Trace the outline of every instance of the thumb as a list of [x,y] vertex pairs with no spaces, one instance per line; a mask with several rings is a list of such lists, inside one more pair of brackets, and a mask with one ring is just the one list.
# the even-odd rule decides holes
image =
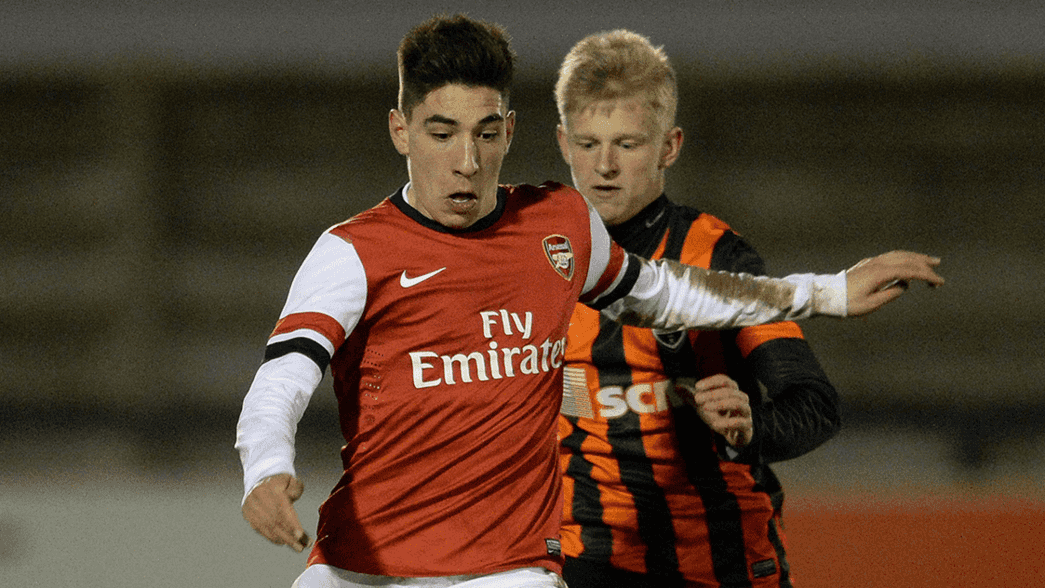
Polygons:
[[293,502],[297,500],[302,496],[304,489],[304,485],[300,480],[293,476],[289,481],[285,492],[290,501]]

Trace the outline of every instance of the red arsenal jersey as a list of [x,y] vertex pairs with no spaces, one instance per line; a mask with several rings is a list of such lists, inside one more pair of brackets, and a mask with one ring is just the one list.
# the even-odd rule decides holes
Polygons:
[[[592,253],[589,207],[577,193],[567,188],[503,187],[497,213],[465,231],[448,230],[424,218],[395,197],[329,230],[304,266],[315,268],[313,279],[303,271],[295,281],[288,307],[269,345],[307,348],[310,340],[333,352],[330,363],[345,442],[342,452],[344,475],[320,510],[318,537],[309,561],[370,574],[416,576],[486,573],[532,565],[559,570],[560,478],[557,471],[556,426],[567,318],[583,292]],[[324,290],[340,290],[339,281],[364,289],[365,304],[356,324],[349,324]],[[624,253],[614,245],[599,252],[610,275],[617,275]],[[356,257],[349,262],[339,257],[350,245]]]

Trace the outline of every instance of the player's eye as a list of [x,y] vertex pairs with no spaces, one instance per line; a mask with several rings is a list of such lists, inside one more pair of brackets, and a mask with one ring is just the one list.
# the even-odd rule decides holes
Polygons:
[[428,135],[436,141],[446,141],[452,138],[454,130],[443,125],[432,125],[427,128]]

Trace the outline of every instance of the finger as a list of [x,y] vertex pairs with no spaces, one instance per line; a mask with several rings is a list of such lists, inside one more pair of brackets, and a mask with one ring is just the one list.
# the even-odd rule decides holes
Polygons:
[[905,291],[909,288],[909,281],[899,279],[895,279],[891,281],[879,287],[878,287],[876,291],[881,291],[886,290],[892,288],[898,288]]
[[701,407],[698,412],[701,419],[711,428],[716,429],[738,422],[736,419],[751,421],[751,414],[750,409],[739,405],[731,404],[729,405],[717,405],[713,407],[705,406]]
[[748,427],[744,428],[739,428],[731,430],[724,436],[731,445],[738,448],[744,447],[750,443],[754,436],[753,427]]
[[305,532],[300,523],[295,511],[290,506],[289,510],[283,512],[278,524],[278,535],[282,543],[287,545],[299,553],[310,544],[310,538]]
[[750,419],[732,418],[725,419],[713,426],[709,425],[712,431],[729,439],[738,434],[745,438],[749,438],[753,430],[753,426]]
[[739,384],[724,374],[717,374],[700,380],[694,385],[694,390],[698,392],[703,392],[716,389],[725,388],[730,388],[737,389]]
[[753,424],[750,418],[740,417],[730,417],[726,418],[723,418],[717,432],[726,436],[729,432],[736,431],[748,431],[753,429]]
[[299,553],[304,549],[303,530],[296,531],[285,527],[278,527],[273,531],[277,539],[272,542],[279,544],[288,546],[292,549]]
[[735,429],[726,432],[723,436],[724,436],[729,444],[735,447],[737,446],[741,437],[741,432]]
[[750,409],[749,405],[741,400],[733,398],[721,398],[713,401],[706,402],[702,404],[702,409],[707,412],[725,416],[731,416],[735,414],[743,415],[745,411],[749,413]]
[[945,280],[933,270],[942,262],[941,258],[924,254],[906,251],[892,251],[857,264],[854,269],[868,263],[878,266],[886,273],[883,277],[883,284],[895,279],[904,280],[921,280],[935,286],[942,285]]
[[290,548],[299,553],[300,553],[310,546],[311,539],[303,530],[299,529],[297,531],[290,534],[291,539],[285,542]]
[[694,398],[699,404],[704,406],[744,407],[750,407],[750,400],[747,395],[740,391],[735,389],[717,389],[693,394]]
[[923,255],[917,257],[909,260],[901,268],[905,275],[897,276],[902,279],[916,279],[927,282],[931,285],[938,286],[944,284],[944,279],[935,272],[934,268],[938,266],[941,262],[940,258]]
[[747,429],[753,426],[752,420],[750,416],[732,415],[720,415],[715,419],[714,425],[709,424],[709,428],[711,428],[717,432],[721,433],[724,431],[739,429]]
[[278,545],[286,545],[300,553],[310,544],[310,538],[299,525],[295,524],[295,521],[281,520],[279,521],[274,521],[272,525],[263,530],[259,530],[260,533],[272,542]]

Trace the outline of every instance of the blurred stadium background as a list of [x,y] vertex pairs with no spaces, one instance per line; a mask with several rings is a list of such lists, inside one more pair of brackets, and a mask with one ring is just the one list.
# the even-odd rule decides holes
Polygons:
[[[387,138],[386,116],[396,97],[394,50],[408,27],[439,11],[461,11],[508,26],[522,63],[511,106],[518,111],[518,133],[502,177],[507,183],[569,179],[552,141],[556,119],[551,93],[557,61],[583,34],[616,27],[632,28],[665,46],[682,78],[680,122],[687,133],[683,156],[670,175],[668,194],[724,218],[759,248],[773,273],[833,271],[886,249],[905,248],[943,255],[947,287],[932,293],[916,287],[903,301],[863,320],[809,322],[803,326],[846,404],[846,426],[841,436],[813,454],[776,467],[790,491],[785,516],[799,586],[1045,586],[1041,546],[1045,536],[1045,246],[1045,10],[1039,2],[817,0],[683,3],[485,2],[376,4],[354,0],[92,1],[6,2],[0,10],[0,521],[0,584],[7,586],[290,586],[305,558],[265,544],[239,517],[240,469],[232,446],[238,409],[295,270],[321,230],[379,201],[406,181],[405,168]],[[299,508],[307,528],[315,529],[316,508],[336,478],[339,440],[329,382],[324,382],[299,429],[299,470],[308,487]]]

